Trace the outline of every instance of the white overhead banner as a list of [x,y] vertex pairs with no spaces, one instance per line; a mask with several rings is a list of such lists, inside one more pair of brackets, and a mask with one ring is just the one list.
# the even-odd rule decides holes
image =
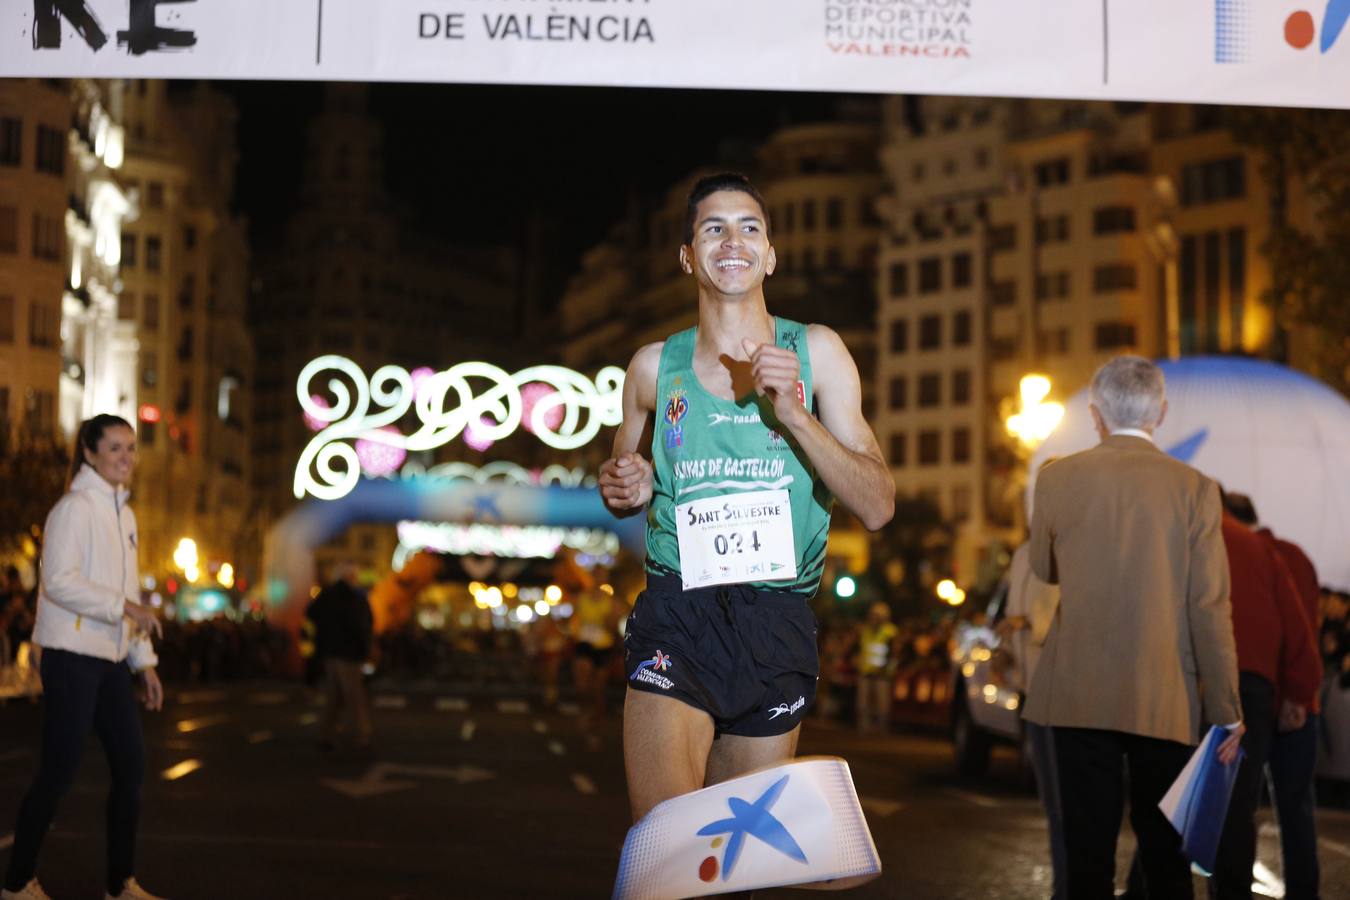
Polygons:
[[56,76],[401,81],[802,90],[1093,98],[1350,108],[1350,37],[1344,37],[1349,0],[707,0],[0,0],[0,76]]

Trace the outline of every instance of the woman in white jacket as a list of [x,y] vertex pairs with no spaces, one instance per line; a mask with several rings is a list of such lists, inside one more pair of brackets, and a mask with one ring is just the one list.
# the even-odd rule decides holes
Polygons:
[[144,766],[144,746],[133,681],[138,675],[144,686],[146,707],[155,711],[162,706],[163,690],[154,668],[157,661],[149,636],[162,630],[153,612],[139,603],[136,522],[126,500],[135,458],[135,433],[119,416],[99,415],[82,423],[77,439],[69,489],[49,514],[44,535],[41,583],[33,642],[42,649],[40,665],[44,694],[41,759],[37,776],[21,804],[1,900],[44,900],[48,897],[34,877],[39,850],[61,799],[72,783],[89,731],[96,732],[107,755],[112,782],[108,803],[108,897],[136,900],[152,898],[132,877]]

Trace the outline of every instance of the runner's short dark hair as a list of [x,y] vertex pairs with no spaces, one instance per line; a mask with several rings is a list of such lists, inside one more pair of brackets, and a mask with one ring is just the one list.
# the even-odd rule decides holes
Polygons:
[[745,175],[732,172],[724,172],[700,178],[693,186],[688,197],[683,241],[686,246],[693,244],[699,204],[710,195],[724,191],[745,193],[754,199],[760,207],[765,221],[766,233],[770,227],[768,208],[762,196]]

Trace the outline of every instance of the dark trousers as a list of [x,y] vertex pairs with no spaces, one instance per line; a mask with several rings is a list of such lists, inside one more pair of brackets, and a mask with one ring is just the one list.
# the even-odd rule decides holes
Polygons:
[[1267,679],[1250,672],[1240,672],[1239,686],[1245,732],[1241,742],[1245,755],[1238,771],[1217,853],[1214,876],[1210,882],[1210,896],[1222,900],[1252,898],[1253,868],[1256,856],[1256,833],[1255,814],[1260,801],[1262,780],[1275,729],[1274,687]]
[[1319,870],[1315,821],[1316,804],[1314,782],[1318,734],[1318,717],[1310,713],[1304,727],[1297,731],[1274,734],[1268,761],[1268,771],[1278,817],[1283,859],[1283,872],[1287,900],[1316,900],[1319,896]]
[[1063,828],[1062,803],[1052,730],[1046,726],[1028,721],[1023,722],[1030,745],[1031,761],[1035,775],[1038,795],[1046,814],[1053,875],[1052,900],[1063,900],[1067,899],[1066,856]]
[[1188,760],[1193,749],[1184,744],[1114,731],[1054,727],[1053,731],[1059,772],[1069,897],[1073,900],[1109,900],[1113,898],[1117,840],[1127,792],[1125,772],[1127,765],[1131,823],[1137,842],[1150,900],[1189,900],[1192,896],[1190,868],[1181,853],[1181,839],[1157,806]]
[[123,664],[59,650],[45,649],[40,659],[44,694],[41,759],[37,776],[21,804],[4,888],[17,892],[34,877],[38,855],[59,803],[72,784],[90,731],[96,732],[103,746],[112,776],[107,808],[107,888],[114,896],[121,893],[126,879],[134,875],[134,856],[144,770],[144,745],[131,671]]

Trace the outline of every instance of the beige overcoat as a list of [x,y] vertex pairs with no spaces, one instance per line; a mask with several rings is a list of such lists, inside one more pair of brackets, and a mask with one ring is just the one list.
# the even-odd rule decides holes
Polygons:
[[1190,744],[1197,743],[1202,719],[1226,726],[1241,721],[1237,661],[1229,597],[1229,573],[1221,529],[1221,505],[1217,483],[1166,454],[1145,438],[1114,434],[1095,448],[1053,462],[1041,471],[1036,484],[1030,542],[1032,569],[1041,580],[1061,585],[1061,600],[1031,684],[1024,713],[1028,720],[1045,725],[1112,730]]

